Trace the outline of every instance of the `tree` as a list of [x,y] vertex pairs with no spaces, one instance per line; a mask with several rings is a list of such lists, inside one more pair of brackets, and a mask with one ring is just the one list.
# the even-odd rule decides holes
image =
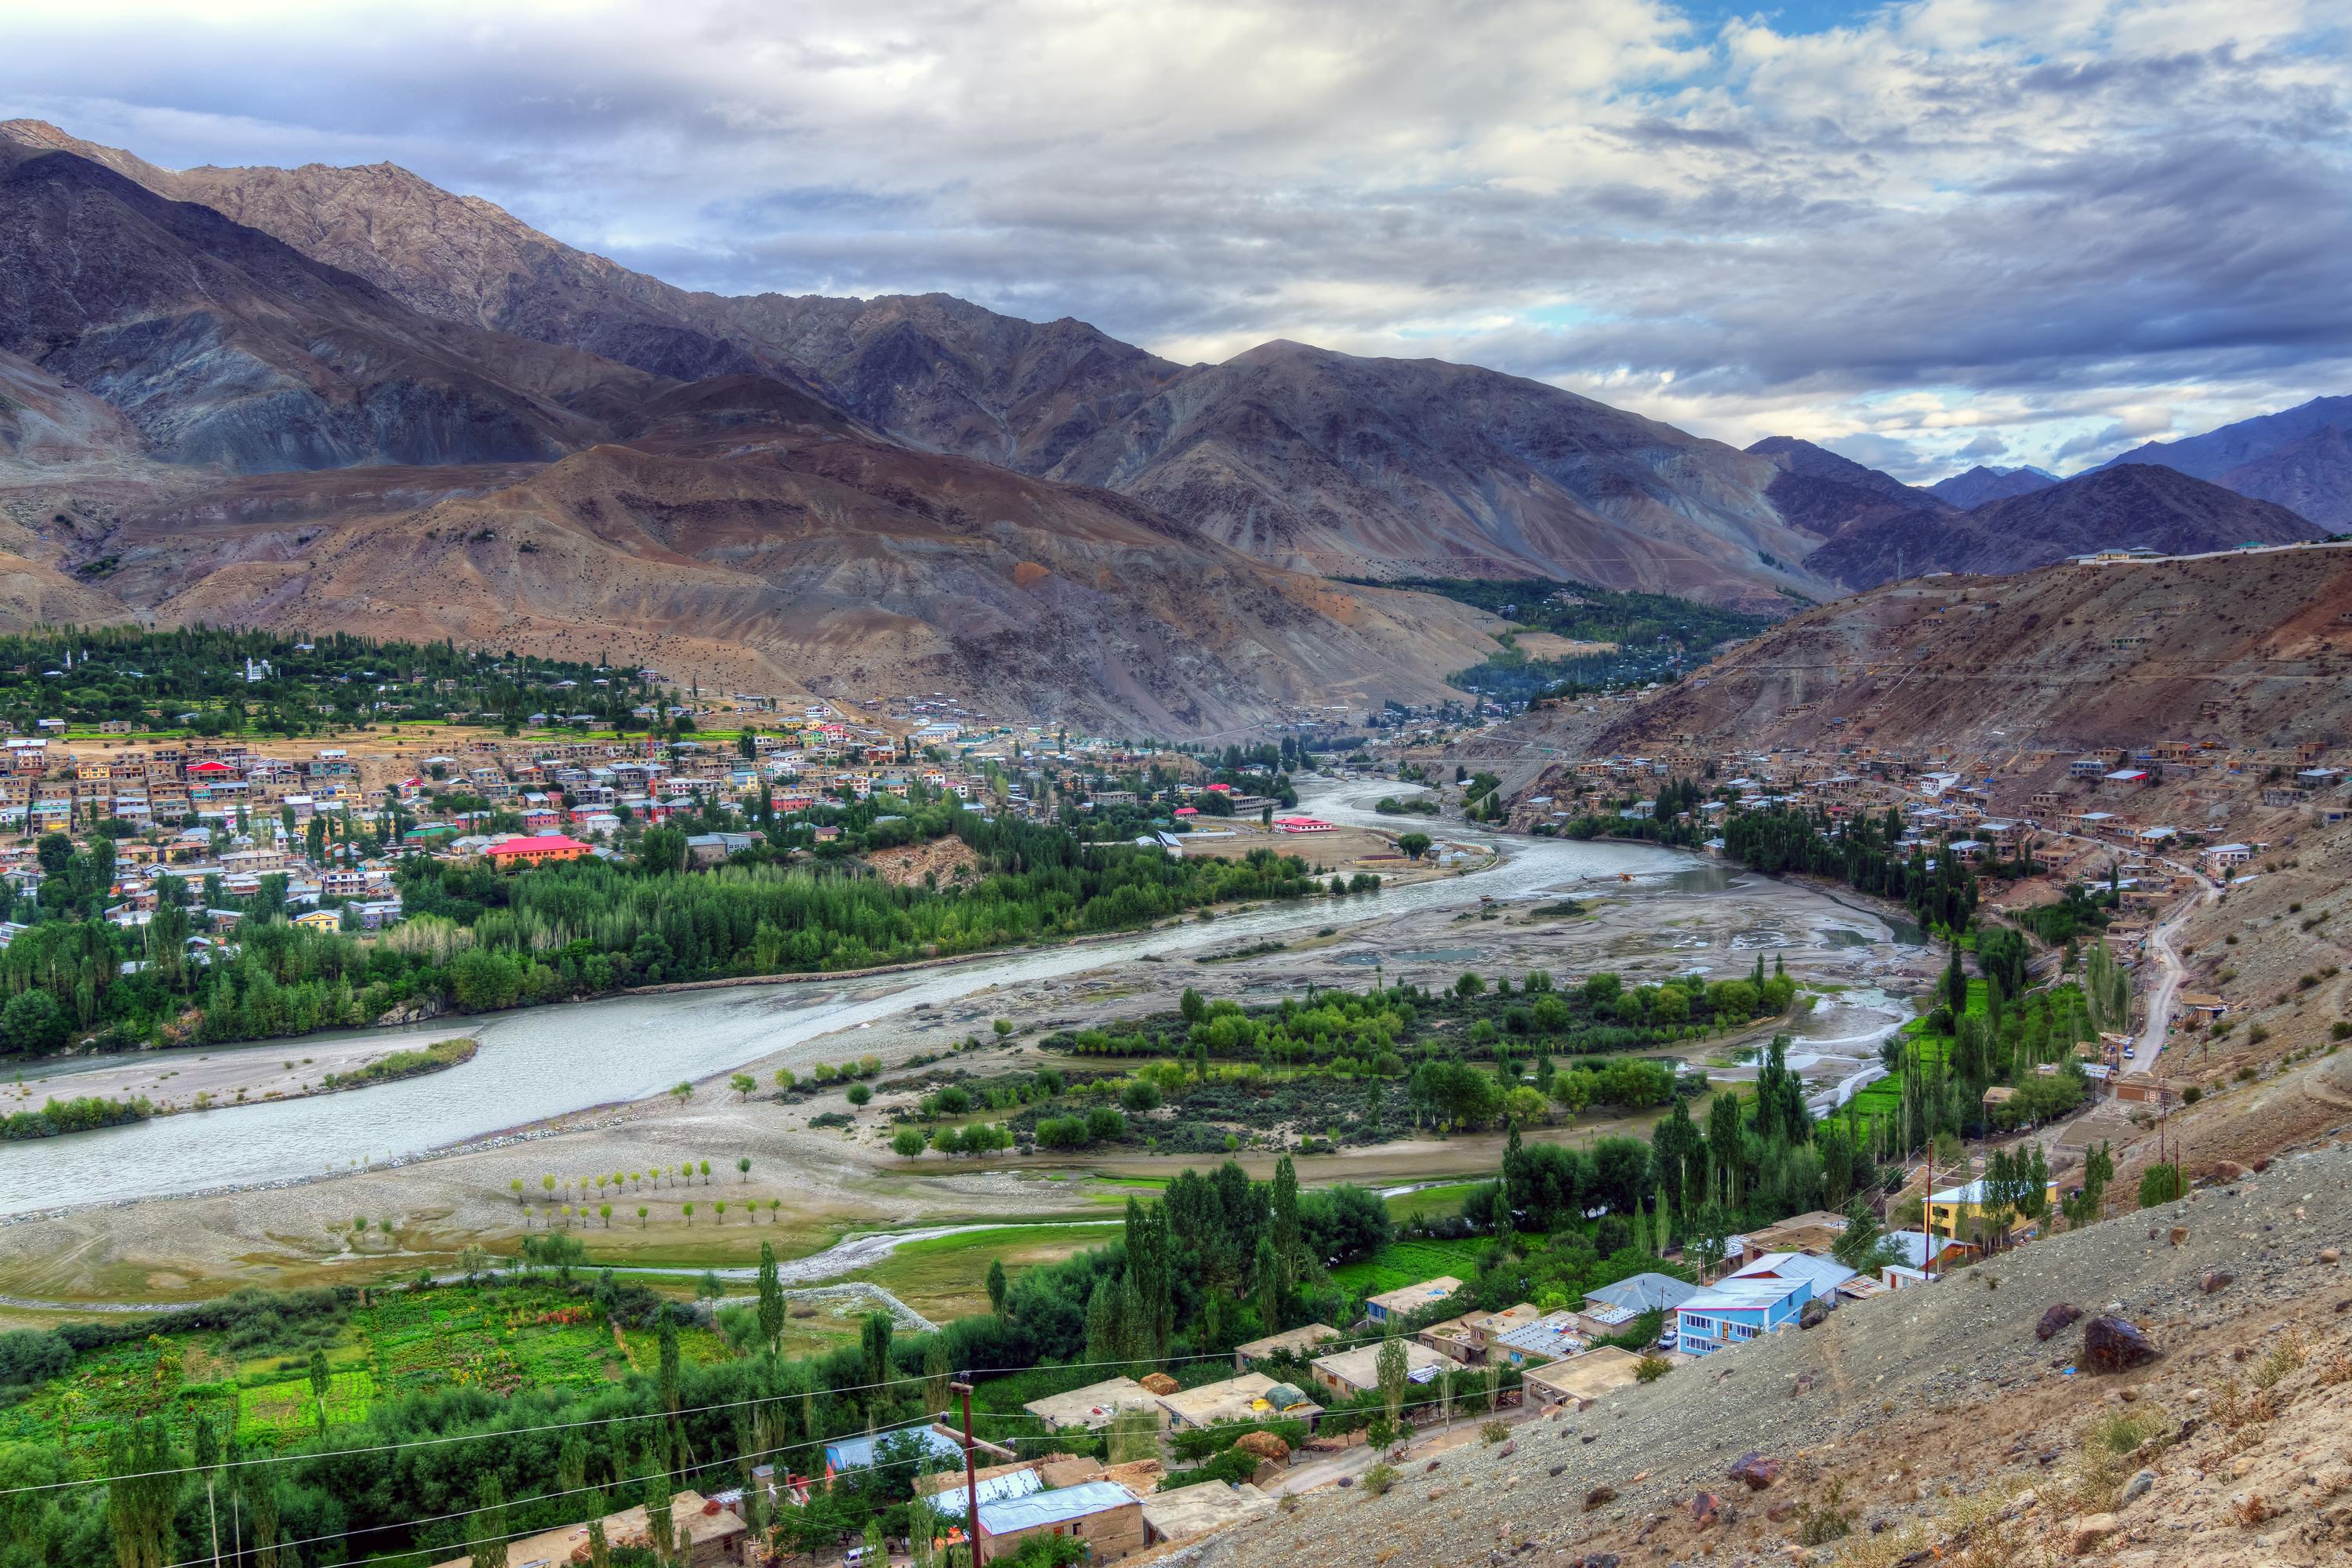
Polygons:
[[1392,1335],[1384,1340],[1376,1356],[1376,1381],[1387,1419],[1394,1425],[1402,1409],[1409,1376],[1409,1363],[1402,1338]]
[[767,1342],[771,1357],[781,1353],[781,1336],[786,1319],[786,1305],[780,1281],[780,1274],[772,1245],[764,1241],[761,1244],[758,1271],[758,1319],[762,1338]]
[[888,1391],[885,1384],[890,1371],[889,1353],[895,1321],[887,1311],[877,1310],[867,1314],[861,1323],[860,1342],[864,1361],[865,1380],[867,1385],[866,1402],[874,1418],[877,1419],[888,1405]]
[[986,1289],[992,1314],[1001,1321],[1005,1317],[1008,1290],[1007,1278],[1001,1258],[992,1258],[986,1275]]
[[331,1384],[331,1374],[324,1351],[313,1349],[308,1365],[308,1381],[314,1396],[318,1424],[322,1435],[328,1424],[326,1401]]
[[737,1166],[742,1183],[748,1184],[749,1173],[751,1167],[751,1161],[747,1155],[738,1158]]
[[1398,848],[1411,860],[1418,860],[1431,847],[1433,841],[1428,835],[1415,831],[1401,835],[1398,839]]
[[1898,1247],[1885,1237],[1875,1213],[1860,1197],[1854,1198],[1846,1211],[1847,1225],[1843,1233],[1832,1246],[1832,1256],[1839,1263],[1860,1273],[1874,1274],[1889,1264],[1903,1261]]
[[478,1492],[478,1508],[467,1521],[468,1544],[472,1568],[506,1568],[508,1524],[505,1499],[501,1480],[494,1471],[481,1476]]
[[[173,1518],[178,1495],[167,1433],[162,1417],[157,1416],[116,1428],[111,1437],[107,1463],[117,1479],[107,1487],[107,1518],[120,1568],[162,1568],[174,1560]],[[1,1552],[19,1544],[10,1542]]]
[[2185,1194],[2186,1185],[2180,1165],[2173,1163],[2161,1163],[2149,1165],[2143,1173],[2138,1191],[2138,1206],[2145,1209],[2177,1201]]
[[894,1153],[903,1158],[915,1158],[921,1154],[926,1145],[926,1139],[920,1130],[912,1126],[901,1126],[893,1132],[890,1145]]
[[757,1088],[756,1080],[751,1074],[738,1073],[730,1077],[730,1085],[739,1095],[739,1101],[747,1100],[749,1097]]

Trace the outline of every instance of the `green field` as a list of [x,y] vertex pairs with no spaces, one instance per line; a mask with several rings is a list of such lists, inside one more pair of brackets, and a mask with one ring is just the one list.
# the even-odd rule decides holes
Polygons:
[[[1897,1072],[1879,1079],[1856,1092],[1853,1098],[1858,1116],[1894,1119],[1901,1114],[1902,1100],[1901,1075]],[[1923,1058],[1940,1060],[1955,1043],[1953,1037],[1927,1034],[1926,1018],[1916,1018],[1904,1025],[1901,1032],[1906,1039],[1916,1039]],[[1984,1018],[1990,1008],[1989,984],[1980,978],[1968,981],[1967,1014]]]
[[1359,1295],[1379,1294],[1441,1276],[1450,1276],[1465,1280],[1477,1272],[1480,1258],[1495,1244],[1490,1238],[1472,1237],[1455,1240],[1426,1239],[1403,1240],[1390,1245],[1371,1258],[1342,1266],[1330,1271],[1334,1282]]
[[1119,1226],[1101,1224],[1043,1223],[1003,1226],[913,1241],[900,1246],[885,1260],[857,1276],[889,1290],[915,1310],[936,1321],[989,1310],[984,1280],[991,1260],[1002,1258],[1009,1275],[1016,1276],[1024,1268],[1061,1260],[1081,1251],[1110,1245],[1122,1238]]
[[[590,1305],[545,1284],[523,1282],[384,1293],[335,1320],[289,1327],[276,1343],[247,1330],[154,1335],[79,1355],[68,1373],[0,1408],[0,1442],[58,1442],[78,1469],[102,1468],[109,1431],[129,1419],[161,1415],[185,1445],[196,1415],[233,1408],[239,1439],[256,1448],[315,1430],[318,1415],[306,1368],[310,1349],[321,1349],[330,1362],[329,1426],[362,1422],[375,1400],[425,1390],[479,1387],[502,1395],[527,1387],[593,1387],[656,1367],[656,1338],[651,1331],[619,1334],[595,1321]],[[788,1330],[787,1347],[824,1348],[855,1335],[855,1325],[821,1315]],[[691,1362],[722,1362],[731,1354],[724,1338],[710,1330],[686,1328],[679,1334],[681,1355]]]
[[1476,1188],[1486,1184],[1479,1182],[1461,1182],[1429,1187],[1386,1199],[1389,1212],[1401,1226],[1427,1215],[1447,1216],[1458,1214],[1465,1198]]

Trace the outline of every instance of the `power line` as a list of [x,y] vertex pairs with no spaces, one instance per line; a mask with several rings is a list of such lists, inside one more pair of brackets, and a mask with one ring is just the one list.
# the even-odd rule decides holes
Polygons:
[[[929,1373],[840,1387],[785,1393],[783,1391],[673,1412],[651,1412],[583,1419],[418,1439],[352,1448],[251,1456],[239,1462],[258,1465],[384,1453],[436,1446],[730,1411],[764,1403],[810,1394],[842,1395],[930,1381]],[[1094,1370],[1139,1364],[1139,1359],[1149,1359],[1159,1363],[1191,1363],[1203,1360],[1230,1360],[1232,1352],[1201,1352],[1183,1356],[1053,1363],[1045,1367],[1035,1365],[967,1369],[969,1376],[1007,1375],[1041,1370]],[[94,1487],[125,1480],[197,1473],[205,1468],[190,1465],[149,1471],[26,1485],[0,1489],[0,1498],[73,1487]],[[1385,1335],[1328,1342],[1339,1348],[1359,1348]]]
[[[329,1534],[275,1543],[280,1549],[347,1541],[354,1535],[362,1536],[398,1530],[414,1530],[419,1527],[467,1517],[483,1510],[478,1507],[403,1521],[391,1521]],[[586,1485],[556,1492],[543,1493],[510,1500],[506,1506],[519,1506],[590,1492],[615,1491],[630,1483],[625,1480],[616,1480],[612,1488]],[[469,1548],[476,1544],[496,1541],[507,1542],[531,1535],[541,1534],[564,1526],[554,1526],[544,1529],[524,1529],[509,1531],[499,1536],[471,1538],[455,1544]],[[908,1459],[872,1464],[845,1475],[858,1475],[887,1469],[894,1470],[928,1462],[932,1456],[926,1455]],[[758,1450],[749,1455],[739,1455],[732,1460],[713,1460],[713,1465],[741,1464],[745,1458],[764,1458],[788,1452],[805,1444],[791,1444]],[[1448,1402],[1445,1395],[1429,1399],[1399,1403],[1399,1413],[1433,1407]],[[208,1556],[164,1565],[164,1568],[209,1568],[215,1560]],[[691,1477],[697,1468],[707,1468],[711,1467],[681,1468],[659,1472],[666,1479],[676,1480]],[[1105,1362],[1089,1363],[1064,1363],[1075,1367],[1087,1367],[1136,1364],[1131,1362]],[[1208,1352],[1202,1355],[1166,1359],[1184,1361],[1206,1359],[1225,1359],[1223,1354]],[[667,1418],[663,1414],[627,1419],[659,1420]],[[993,1419],[1015,1419],[1004,1414],[990,1416],[984,1412],[983,1416]],[[149,1476],[174,1474],[182,1471],[146,1472]],[[1031,1440],[1024,1436],[1015,1436],[1011,1440],[1017,1442]],[[632,1478],[640,1482],[653,1479],[649,1477]],[[1024,1418],[1044,1421],[1044,1417],[1030,1415]],[[872,1384],[867,1387],[890,1386],[887,1384]],[[545,1430],[559,1429],[550,1427],[527,1430]],[[364,1452],[372,1450],[343,1450],[347,1452]],[[16,1490],[31,1490],[41,1489],[26,1488]],[[705,1408],[728,1408],[723,1405]],[[318,1456],[284,1456],[289,1458]],[[100,1484],[94,1481],[80,1484]],[[922,1379],[898,1381],[928,1381]]]

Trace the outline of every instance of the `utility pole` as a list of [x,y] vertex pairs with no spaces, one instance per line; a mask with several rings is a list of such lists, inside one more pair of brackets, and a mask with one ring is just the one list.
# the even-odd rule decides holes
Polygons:
[[971,1550],[971,1568],[982,1568],[981,1527],[977,1509],[976,1471],[976,1452],[972,1432],[971,1404],[972,1386],[968,1373],[965,1377],[950,1383],[950,1391],[961,1395],[963,1424],[962,1440],[966,1461],[967,1503],[966,1523]]

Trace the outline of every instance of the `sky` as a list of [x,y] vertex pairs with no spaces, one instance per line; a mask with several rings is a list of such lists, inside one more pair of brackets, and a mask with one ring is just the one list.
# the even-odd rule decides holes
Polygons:
[[1753,7],[1711,0],[1405,0],[1352,5],[1192,0],[1096,5],[1060,0],[500,0],[494,5],[1,0],[0,116],[31,115],[165,165],[395,162],[451,190],[484,196],[562,240],[695,289],[865,294],[943,289],[1026,318],[1077,317],[1177,361],[1215,361],[1276,337],[1363,354],[1467,361],[1550,382],[1734,443],[1796,435],[1917,481],[1983,463],[2074,471],[2132,447],[2352,388],[2352,9],[2338,0],[1810,0]]

